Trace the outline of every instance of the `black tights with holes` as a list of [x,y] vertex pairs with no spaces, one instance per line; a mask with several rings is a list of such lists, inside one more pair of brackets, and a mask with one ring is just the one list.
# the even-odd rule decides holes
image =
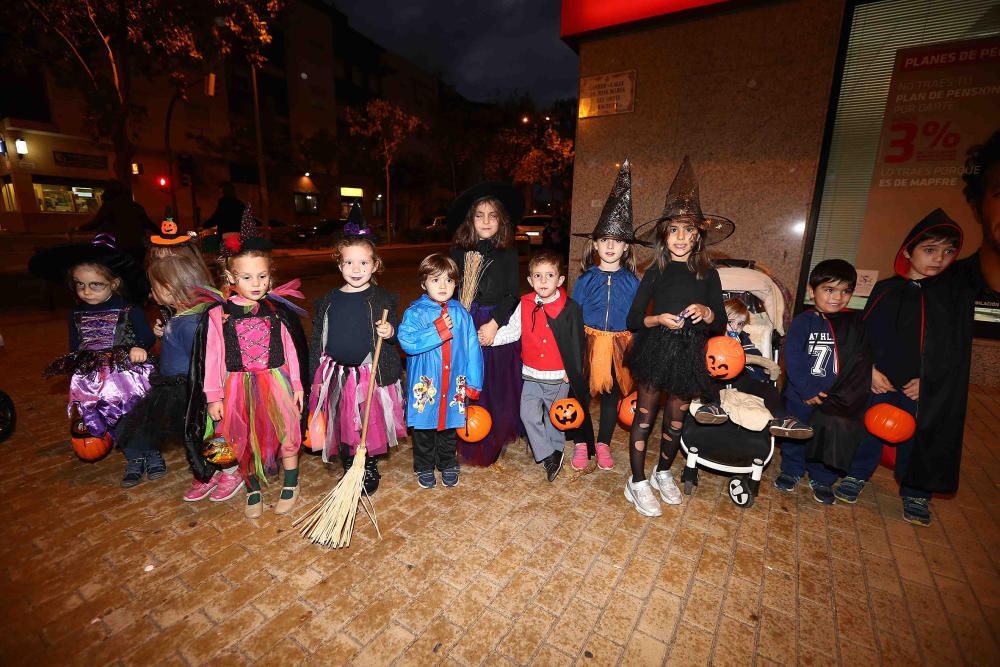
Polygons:
[[[646,479],[644,465],[648,439],[659,408],[662,392],[650,386],[638,385],[637,390],[636,410],[630,433],[630,463],[633,482],[638,482]],[[689,400],[667,394],[661,430],[660,455],[656,470],[668,470],[672,464],[679,449],[679,434],[685,412],[689,405]]]

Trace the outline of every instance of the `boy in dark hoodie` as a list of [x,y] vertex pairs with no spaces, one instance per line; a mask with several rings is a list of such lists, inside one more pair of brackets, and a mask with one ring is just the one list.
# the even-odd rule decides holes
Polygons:
[[[924,527],[931,523],[929,503],[932,493],[953,493],[957,488],[969,373],[975,288],[964,273],[948,270],[962,249],[962,229],[940,209],[933,210],[911,230],[896,255],[894,276],[876,283],[864,313],[865,326],[873,347],[872,404],[889,403],[915,416],[918,428],[911,439],[896,446],[895,476],[900,485],[904,520]],[[834,495],[843,502],[854,503],[878,465],[884,442],[867,433]]]
[[837,470],[846,469],[863,434],[862,414],[867,403],[871,364],[859,312],[845,310],[856,286],[857,274],[852,264],[840,259],[821,261],[812,271],[809,278],[809,295],[814,299],[815,307],[796,316],[789,329],[784,348],[784,355],[787,378],[785,396],[787,413],[814,428],[814,436],[804,443],[785,441],[781,443],[781,471],[774,484],[778,490],[791,493],[804,474],[809,472],[809,482],[815,501],[829,505],[835,502],[832,486],[839,476]]

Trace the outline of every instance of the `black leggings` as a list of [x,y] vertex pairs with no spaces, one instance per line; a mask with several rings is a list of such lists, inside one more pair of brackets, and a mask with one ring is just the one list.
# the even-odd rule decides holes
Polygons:
[[611,372],[613,383],[612,389],[609,392],[600,394],[600,406],[599,425],[597,441],[606,444],[610,444],[618,419],[618,403],[622,397],[621,389],[618,383],[614,368],[612,365]]
[[[646,479],[644,467],[648,439],[658,412],[662,392],[653,387],[640,384],[637,388],[636,410],[630,433],[629,454],[633,482],[638,482]],[[679,436],[685,412],[688,408],[690,400],[667,394],[661,429],[660,456],[656,469],[661,471],[669,469],[673,462],[679,449]]]

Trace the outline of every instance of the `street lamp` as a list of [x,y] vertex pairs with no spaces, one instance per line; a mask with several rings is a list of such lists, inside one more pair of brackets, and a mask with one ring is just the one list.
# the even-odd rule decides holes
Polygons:
[[310,177],[310,172],[308,171],[307,170],[304,174],[305,177],[308,178]]
[[26,140],[22,138],[15,139],[15,149],[18,156],[22,157],[28,154],[28,145]]
[[523,116],[522,119],[521,118],[523,124],[527,124],[529,121],[529,117],[527,116]]

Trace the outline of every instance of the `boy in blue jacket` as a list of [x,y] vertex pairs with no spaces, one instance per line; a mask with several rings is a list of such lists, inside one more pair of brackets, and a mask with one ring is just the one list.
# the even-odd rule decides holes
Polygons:
[[440,471],[443,484],[448,487],[457,486],[459,479],[459,466],[456,454],[457,439],[456,428],[465,425],[465,400],[478,398],[483,379],[483,358],[476,330],[471,316],[459,301],[452,299],[458,279],[458,267],[453,260],[443,254],[431,254],[420,264],[420,282],[425,294],[411,304],[405,312],[397,334],[400,346],[407,354],[407,425],[413,428],[412,436],[415,474],[422,489],[436,486],[435,467]]
[[846,470],[864,433],[862,418],[869,395],[871,361],[860,313],[846,310],[856,284],[857,274],[853,266],[844,260],[834,259],[821,262],[810,273],[808,291],[815,304],[814,308],[801,313],[793,320],[785,342],[784,355],[787,378],[785,393],[787,413],[813,427],[815,435],[804,443],[786,441],[781,444],[781,471],[774,484],[778,490],[790,493],[807,471],[814,500],[823,504],[834,504],[835,498],[832,487],[839,477],[838,470]]

